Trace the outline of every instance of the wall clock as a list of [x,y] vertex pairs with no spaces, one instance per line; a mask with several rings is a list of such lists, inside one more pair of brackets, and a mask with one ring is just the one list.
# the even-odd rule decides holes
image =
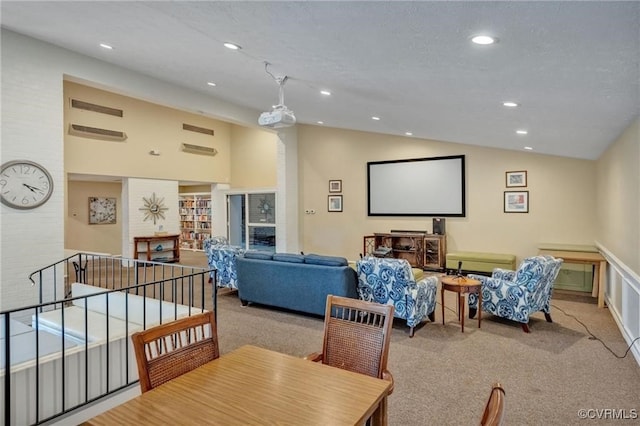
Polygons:
[[156,194],[154,192],[150,198],[143,197],[144,206],[138,210],[145,212],[144,221],[152,219],[155,226],[158,219],[165,219],[164,212],[169,209],[164,206],[164,198],[156,198]]
[[47,170],[42,166],[37,163],[26,160],[15,160],[4,163],[1,167],[0,174],[0,201],[7,206],[18,209],[32,209],[38,207],[46,202],[50,197],[53,191],[53,179]]

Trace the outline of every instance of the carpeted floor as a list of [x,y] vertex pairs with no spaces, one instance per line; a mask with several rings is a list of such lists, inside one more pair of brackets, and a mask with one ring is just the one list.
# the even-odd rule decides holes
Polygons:
[[[440,304],[436,307],[436,323],[426,322],[410,340],[404,321],[395,320],[388,366],[395,378],[395,390],[389,399],[389,425],[455,425],[478,424],[493,381],[501,381],[506,391],[505,425],[541,425],[602,424],[610,422],[601,419],[585,420],[579,417],[580,410],[591,410],[588,415],[597,416],[596,410],[623,410],[618,413],[632,418],[637,411],[640,416],[640,367],[631,354],[619,360],[585,330],[585,326],[616,353],[622,356],[627,346],[608,310],[599,308],[587,299],[559,293],[552,303],[553,323],[547,323],[542,313],[536,314],[530,324],[531,334],[525,334],[519,325],[487,314],[478,330],[476,320],[465,321],[465,332],[461,334],[455,311],[447,309],[443,326]],[[222,354],[243,345],[251,344],[301,357],[322,348],[323,318],[254,305],[242,308],[235,292],[221,289],[218,298],[218,332]],[[185,251],[181,252],[181,263],[196,266],[207,266],[204,253]],[[454,295],[447,291],[446,307],[455,307]],[[627,424],[640,424],[638,420],[627,420]]]

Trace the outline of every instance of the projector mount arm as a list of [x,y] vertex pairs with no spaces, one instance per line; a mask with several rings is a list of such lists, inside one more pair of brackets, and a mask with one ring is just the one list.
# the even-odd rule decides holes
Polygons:
[[284,86],[287,80],[288,80],[288,76],[284,76],[278,77],[274,76],[268,69],[270,63],[265,61],[265,72],[269,75],[278,83],[279,87],[279,103],[273,109],[287,109],[284,103]]

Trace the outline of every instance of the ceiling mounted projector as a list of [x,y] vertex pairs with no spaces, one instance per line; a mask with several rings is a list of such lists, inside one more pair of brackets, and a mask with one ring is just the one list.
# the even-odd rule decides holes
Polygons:
[[278,105],[274,106],[273,110],[269,112],[264,112],[259,116],[258,123],[261,127],[276,128],[283,128],[292,126],[296,124],[296,119],[294,113],[284,105],[284,85],[288,78],[287,76],[281,77],[276,77],[268,71],[269,62],[265,62],[265,70],[279,85],[279,101]]
[[270,112],[264,112],[259,116],[258,123],[260,126],[274,128],[279,128],[292,126],[296,123],[296,119],[294,113],[290,110],[284,106],[281,106],[284,108],[277,108]]

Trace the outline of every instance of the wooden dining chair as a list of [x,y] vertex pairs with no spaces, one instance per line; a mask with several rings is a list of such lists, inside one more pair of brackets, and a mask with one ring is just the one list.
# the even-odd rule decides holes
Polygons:
[[393,376],[387,369],[387,364],[393,320],[394,309],[392,305],[381,304],[354,299],[328,295],[325,314],[323,347],[321,353],[316,352],[308,355],[305,359],[387,380],[392,383],[389,395],[393,390]]
[[481,426],[498,426],[502,424],[504,414],[505,402],[505,391],[500,383],[493,384],[491,392],[486,404],[481,421]]
[[189,316],[142,331],[132,334],[132,340],[137,362],[141,389],[143,393],[192,370],[206,363],[219,357],[219,351],[215,318],[212,312],[205,313]]

